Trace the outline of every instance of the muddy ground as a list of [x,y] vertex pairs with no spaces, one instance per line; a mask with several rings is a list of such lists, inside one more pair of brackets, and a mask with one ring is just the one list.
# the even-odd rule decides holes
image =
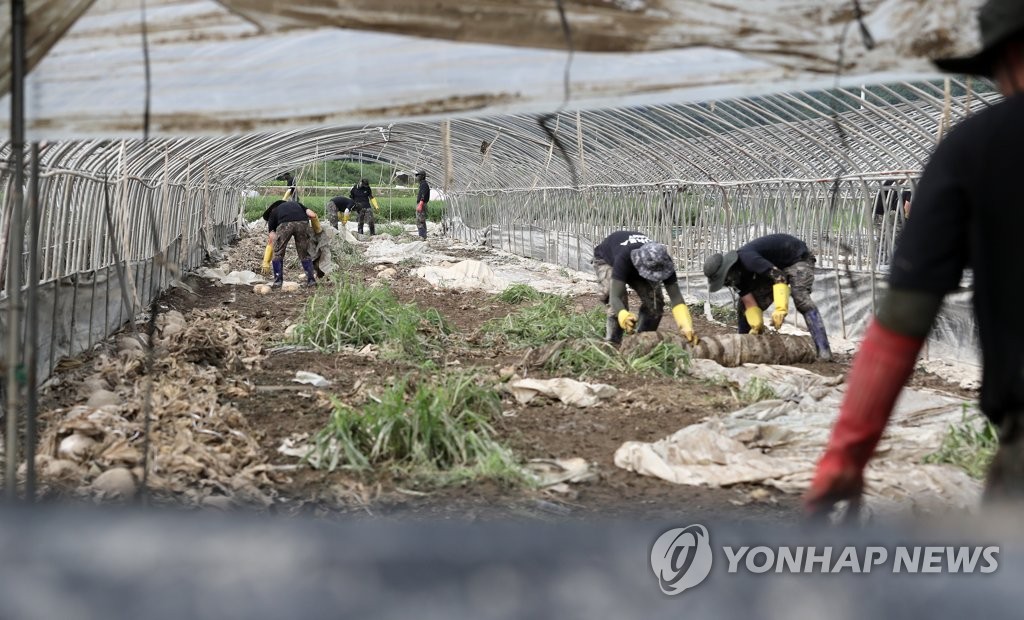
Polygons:
[[[406,374],[421,372],[415,364],[342,353],[324,353],[281,346],[286,328],[298,317],[312,290],[258,295],[248,286],[233,286],[191,277],[190,289],[172,288],[159,302],[161,312],[224,309],[262,329],[265,358],[238,380],[246,387],[221,396],[221,400],[240,411],[258,445],[259,461],[281,469],[266,482],[275,486],[273,504],[259,508],[287,514],[445,518],[633,518],[674,519],[693,514],[779,521],[797,518],[798,496],[747,486],[719,490],[680,486],[618,469],[612,462],[614,451],[626,440],[654,441],[713,414],[727,413],[742,406],[732,389],[690,377],[670,378],[603,376],[598,380],[617,386],[619,394],[590,409],[573,408],[542,397],[522,406],[505,395],[503,416],[494,422],[499,437],[520,459],[580,457],[591,463],[597,476],[591,481],[570,485],[568,493],[511,487],[488,481],[440,487],[386,473],[363,474],[317,471],[276,450],[284,439],[298,433],[313,434],[324,426],[330,412],[327,393],[349,402]],[[458,345],[442,363],[447,366],[474,367],[492,374],[520,362],[524,351],[481,346],[479,329],[488,319],[504,317],[518,308],[490,294],[440,290],[409,274],[409,265],[394,265],[398,274],[391,287],[401,301],[436,310],[457,330]],[[44,425],[81,398],[66,379],[44,393],[42,411],[58,412],[42,418]],[[290,381],[297,370],[316,372],[332,382],[330,388],[319,390]],[[851,359],[839,355],[834,362],[800,365],[824,375],[845,374]],[[919,372],[913,383],[965,395],[964,391],[936,377]],[[94,351],[63,365],[78,377],[87,375],[98,354]],[[443,239],[432,239],[430,243],[449,255],[472,259],[489,250],[449,249]],[[378,267],[364,264],[349,271],[347,277],[368,282],[377,279]],[[586,293],[574,298],[573,307],[581,313],[601,305],[596,293]],[[698,334],[728,333],[730,328],[693,317]],[[662,322],[661,330],[675,329],[670,317]],[[544,378],[544,372],[530,371],[530,376]],[[50,493],[63,492],[55,484]]]

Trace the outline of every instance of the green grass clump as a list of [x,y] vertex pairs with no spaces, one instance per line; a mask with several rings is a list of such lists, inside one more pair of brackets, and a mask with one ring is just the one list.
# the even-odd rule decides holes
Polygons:
[[659,343],[646,354],[627,357],[627,362],[631,371],[638,373],[654,373],[667,376],[678,377],[686,371],[690,362],[690,354],[688,350],[679,344],[664,341]]
[[317,293],[308,301],[295,331],[295,341],[325,349],[336,349],[345,345],[360,347],[369,344],[379,345],[384,354],[419,359],[443,348],[445,337],[452,331],[435,309],[422,310],[414,305],[400,303],[389,288],[368,286],[343,279],[325,293]]
[[602,338],[604,334],[605,322],[605,312],[602,307],[583,314],[573,314],[567,298],[555,295],[538,293],[542,296],[538,302],[518,310],[502,319],[493,319],[482,326],[483,332],[497,339],[502,339],[513,347],[539,346],[556,340],[569,339]]
[[381,234],[385,234],[394,237],[399,237],[405,234],[405,230],[403,226],[396,224],[386,224],[378,229]]
[[965,403],[960,424],[951,425],[939,449],[935,452],[925,457],[924,463],[941,463],[950,464],[961,468],[973,478],[980,479],[984,477],[998,447],[998,431],[985,417],[979,422],[967,420],[967,407]]
[[517,283],[508,286],[497,296],[500,301],[511,304],[519,304],[525,301],[538,301],[542,299],[542,294],[530,285]]
[[634,353],[623,355],[614,347],[608,343],[598,340],[580,340],[559,348],[544,364],[544,369],[553,373],[584,377],[611,372],[638,374],[655,374],[665,376],[677,377],[684,373],[689,366],[690,358],[689,351],[676,343],[660,342],[648,352],[644,354]]
[[339,468],[361,471],[385,466],[400,473],[434,475],[447,482],[483,477],[496,478],[511,482],[522,480],[523,474],[509,450],[494,440],[491,421],[501,413],[501,397],[493,385],[481,382],[472,374],[453,372],[426,383],[416,384],[406,377],[357,410],[336,401],[329,423],[316,434],[312,453],[307,459],[319,468],[332,471]]
[[751,404],[765,400],[775,399],[778,396],[768,381],[760,377],[755,377],[749,380],[739,391],[737,398],[740,401],[747,404]]

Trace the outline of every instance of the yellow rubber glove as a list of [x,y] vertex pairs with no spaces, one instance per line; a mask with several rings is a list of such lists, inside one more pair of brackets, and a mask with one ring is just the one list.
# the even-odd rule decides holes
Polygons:
[[776,330],[780,329],[788,313],[788,302],[790,291],[790,287],[784,283],[777,283],[773,285],[773,290],[775,309],[772,314],[772,322]]
[[694,332],[693,328],[691,315],[686,304],[678,304],[672,308],[672,314],[681,333],[692,346],[698,344],[698,339]]
[[763,333],[764,329],[763,317],[762,312],[757,306],[745,309],[745,316],[750,327],[750,333],[757,334]]
[[265,275],[269,274],[271,269],[271,262],[273,254],[273,245],[268,243],[265,249],[264,258],[263,256],[262,273]]
[[619,311],[617,317],[620,327],[628,333],[632,333],[635,329],[637,321],[637,316],[624,309]]
[[370,201],[376,211],[379,212],[380,208],[377,200],[376,197],[372,197],[371,196]]
[[311,223],[314,234],[320,234],[322,231],[322,229],[318,216],[314,213],[310,218]]

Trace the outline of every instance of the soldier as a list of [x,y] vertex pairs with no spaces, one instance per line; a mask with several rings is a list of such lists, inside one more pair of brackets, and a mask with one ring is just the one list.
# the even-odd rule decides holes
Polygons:
[[307,277],[306,287],[316,286],[316,281],[308,246],[312,234],[321,232],[318,217],[313,211],[306,208],[299,202],[279,200],[272,203],[264,213],[263,217],[267,221],[270,241],[273,245],[273,254],[272,265],[274,277],[273,288],[280,288],[283,283],[283,260],[288,241],[294,238],[296,250]]
[[831,361],[831,351],[824,325],[819,312],[811,297],[816,258],[803,241],[789,234],[772,234],[755,239],[736,251],[713,255],[705,261],[704,270],[712,293],[727,285],[738,291],[737,316],[739,333],[762,333],[765,327],[762,312],[774,302],[776,306],[771,318],[775,328],[779,329],[788,313],[788,299],[791,291],[796,308],[803,314],[813,339],[820,360]]
[[339,219],[342,227],[345,227],[349,221],[350,213],[355,207],[356,203],[351,198],[343,196],[336,196],[327,202],[325,206],[325,211],[329,222],[335,229],[339,229]]
[[981,410],[999,429],[999,447],[989,469],[985,492],[987,500],[1024,501],[1024,347],[1016,329],[1024,302],[1018,269],[1024,214],[1019,207],[1024,197],[1018,178],[1024,130],[1024,3],[1019,0],[988,0],[978,12],[982,47],[974,56],[934,61],[946,72],[994,78],[1005,99],[963,120],[940,142],[924,170],[913,198],[914,215],[907,223],[893,260],[887,291],[867,329],[847,379],[848,386],[827,447],[803,503],[808,515],[826,515],[839,500],[859,501],[864,485],[864,470],[883,433],[902,387],[912,374],[919,353],[948,292],[958,289],[965,268],[973,269],[973,302],[982,352],[983,378],[980,399]]
[[[593,264],[608,307],[607,314],[606,341],[620,345],[624,333],[655,331],[662,319],[665,302],[660,288],[663,284],[672,302],[672,314],[683,336],[693,345],[697,343],[690,314],[678,286],[674,263],[665,245],[654,242],[645,235],[634,231],[620,231],[611,234],[595,248]],[[633,288],[641,300],[638,316],[628,310],[627,285]]]
[[349,194],[358,209],[359,216],[357,232],[362,235],[364,231],[364,224],[368,222],[369,232],[371,236],[375,234],[375,219],[374,210],[379,211],[379,206],[367,179],[363,178],[358,185],[353,186]]
[[416,172],[415,177],[419,184],[417,199],[416,218],[418,233],[421,238],[426,239],[427,235],[426,223],[427,221],[427,205],[430,199],[430,187],[426,180],[426,171],[420,170]]

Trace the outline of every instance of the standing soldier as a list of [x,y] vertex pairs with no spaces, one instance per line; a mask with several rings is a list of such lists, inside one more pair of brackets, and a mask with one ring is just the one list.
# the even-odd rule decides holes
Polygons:
[[803,241],[791,235],[779,233],[757,238],[735,251],[713,255],[705,262],[704,273],[708,280],[710,292],[715,292],[727,285],[737,290],[739,297],[737,304],[738,330],[741,334],[748,333],[761,334],[765,328],[762,313],[774,300],[775,308],[771,318],[775,328],[779,329],[788,313],[788,299],[791,291],[797,310],[803,314],[816,347],[819,359],[826,361],[831,360],[830,346],[820,313],[811,297],[816,258]]
[[[635,231],[620,231],[611,234],[594,249],[593,265],[608,307],[607,314],[606,341],[619,345],[624,333],[655,331],[662,319],[665,302],[660,287],[664,286],[670,297],[672,314],[683,336],[693,345],[697,343],[690,314],[678,286],[675,266],[666,246],[652,241],[647,236]],[[629,311],[627,285],[633,288],[640,300],[639,316]]]
[[325,206],[325,211],[329,222],[335,229],[339,229],[339,218],[341,223],[341,227],[345,227],[349,220],[349,216],[356,203],[351,198],[343,196],[336,196],[327,202]]
[[379,206],[367,179],[363,178],[358,185],[353,186],[349,194],[358,210],[359,215],[357,232],[362,235],[364,231],[364,223],[368,223],[370,236],[375,235],[375,219],[374,210],[379,211]]
[[1005,99],[961,121],[938,145],[925,168],[913,198],[914,217],[908,220],[892,263],[888,287],[866,332],[847,379],[848,386],[831,437],[803,503],[810,515],[825,515],[838,500],[859,500],[864,484],[864,470],[882,435],[901,389],[912,373],[919,353],[948,292],[958,288],[965,267],[973,269],[974,303],[984,369],[979,407],[999,430],[999,447],[987,474],[985,500],[1024,501],[1024,339],[1018,326],[1024,301],[1024,278],[1017,269],[1024,226],[1024,191],[1019,181],[1024,140],[1024,3],[1019,0],[988,0],[978,12],[982,49],[972,57],[936,60],[938,67],[948,72],[994,78]]
[[419,184],[417,197],[416,218],[418,233],[421,238],[426,239],[427,235],[426,223],[427,221],[427,205],[430,199],[430,187],[426,180],[426,171],[420,170],[416,172],[415,177]]
[[275,179],[286,183],[286,190],[284,196],[284,200],[299,201],[299,197],[294,177],[291,172],[285,172]]
[[273,288],[280,288],[283,283],[283,260],[288,241],[294,238],[296,250],[307,277],[306,287],[317,286],[308,247],[312,234],[321,232],[318,216],[298,202],[278,200],[272,203],[262,216],[267,221],[270,241],[273,245],[273,256],[272,265],[274,276]]

